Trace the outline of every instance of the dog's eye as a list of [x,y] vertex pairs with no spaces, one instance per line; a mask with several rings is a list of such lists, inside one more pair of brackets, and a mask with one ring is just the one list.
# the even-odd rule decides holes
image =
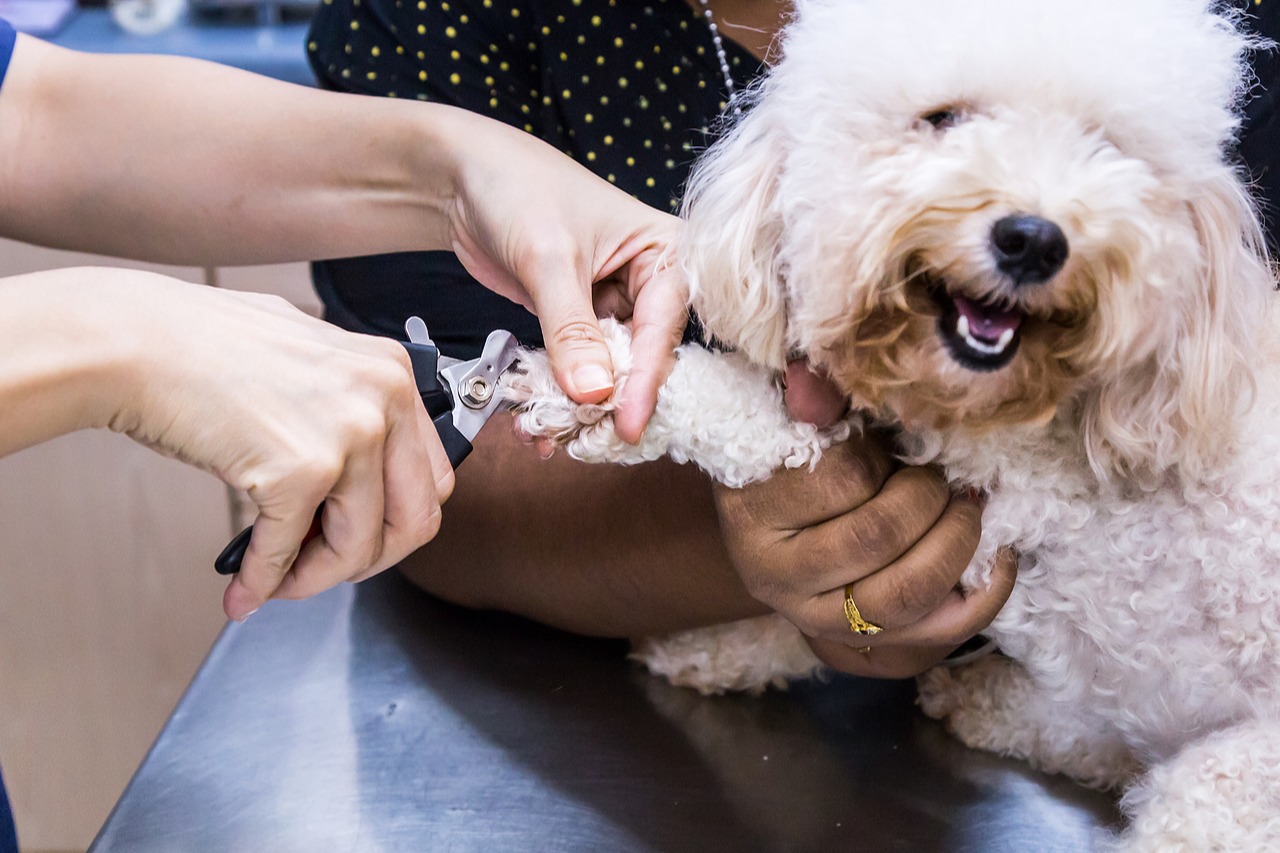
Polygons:
[[938,130],[945,130],[955,126],[962,120],[962,113],[958,108],[948,107],[931,111],[922,115],[921,120]]

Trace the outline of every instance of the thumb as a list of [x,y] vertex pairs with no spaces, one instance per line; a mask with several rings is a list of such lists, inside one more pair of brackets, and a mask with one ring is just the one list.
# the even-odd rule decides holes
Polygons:
[[603,333],[592,309],[589,296],[581,291],[564,292],[564,288],[540,288],[541,293],[553,294],[536,301],[535,305],[553,371],[558,384],[577,403],[597,403],[607,399],[614,389],[614,367]]

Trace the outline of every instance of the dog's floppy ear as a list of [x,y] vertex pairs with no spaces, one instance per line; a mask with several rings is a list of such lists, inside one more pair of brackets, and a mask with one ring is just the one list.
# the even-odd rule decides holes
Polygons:
[[1085,416],[1091,459],[1100,472],[1117,469],[1133,474],[1154,474],[1174,468],[1194,477],[1210,472],[1229,445],[1238,419],[1255,393],[1254,365],[1261,325],[1275,282],[1256,208],[1246,188],[1228,166],[1199,185],[1190,208],[1201,246],[1201,268],[1186,270],[1186,279],[1180,283],[1173,322],[1148,360],[1093,395]]
[[778,208],[777,187],[785,149],[782,128],[773,117],[767,100],[750,111],[726,136],[709,148],[696,165],[684,198],[683,213],[688,223],[682,243],[682,258],[691,281],[693,310],[714,338],[735,348],[756,362],[779,370],[784,367],[788,349],[787,298],[778,256],[782,237],[782,218]]

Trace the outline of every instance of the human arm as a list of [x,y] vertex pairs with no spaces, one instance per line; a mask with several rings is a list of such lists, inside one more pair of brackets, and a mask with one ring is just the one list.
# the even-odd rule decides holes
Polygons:
[[[231,618],[242,619],[270,597],[298,598],[390,566],[435,534],[441,506],[452,488],[452,471],[419,398],[404,350],[392,341],[349,334],[309,317],[276,298],[222,291],[129,270],[73,269],[0,279],[0,335],[6,342],[6,358],[0,361],[0,456],[79,428],[112,428],[154,449],[200,467],[248,493],[262,511],[241,572],[228,587],[223,606]],[[299,545],[321,500],[325,502],[322,534],[299,552]]]
[[678,277],[659,269],[658,260],[675,233],[676,221],[640,204],[521,132],[448,106],[323,93],[192,59],[149,56],[102,56],[70,52],[21,36],[0,96],[0,233],[31,242],[156,261],[203,265],[261,263],[413,249],[455,250],[483,284],[533,309],[541,320],[558,379],[575,400],[597,400],[612,391],[611,365],[594,318],[593,301],[644,323],[661,345],[647,345],[634,399],[647,406],[668,364],[672,330],[682,326],[684,289]]

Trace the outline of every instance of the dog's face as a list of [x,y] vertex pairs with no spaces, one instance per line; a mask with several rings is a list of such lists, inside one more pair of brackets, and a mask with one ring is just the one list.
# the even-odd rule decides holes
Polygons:
[[1251,202],[1222,153],[1235,127],[1233,105],[1242,87],[1243,38],[1196,0],[1047,0],[1034,4],[1011,0],[809,0],[787,33],[784,57],[762,88],[754,108],[700,164],[690,189],[688,258],[698,313],[715,335],[771,366],[798,352],[826,370],[856,405],[920,428],[982,431],[1003,425],[1048,422],[1071,400],[1112,467],[1167,464],[1186,450],[1168,434],[1183,435],[1236,408],[1219,395],[1237,395],[1246,376],[1241,357],[1269,283]]

